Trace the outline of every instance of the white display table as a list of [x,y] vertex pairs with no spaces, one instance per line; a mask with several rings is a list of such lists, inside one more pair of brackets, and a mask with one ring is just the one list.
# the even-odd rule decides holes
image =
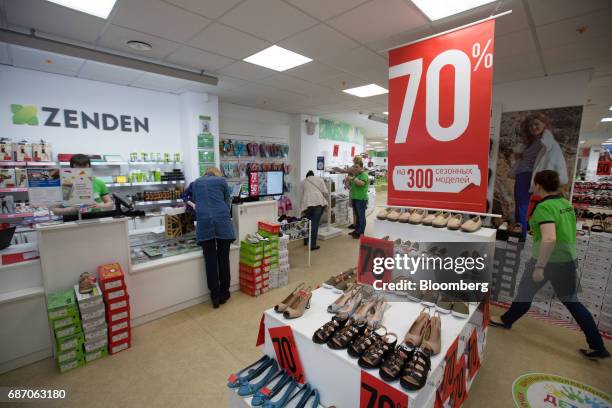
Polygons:
[[[359,406],[361,373],[362,369],[357,365],[357,360],[348,355],[347,350],[333,350],[326,346],[317,344],[312,341],[312,334],[333,316],[326,312],[327,306],[338,298],[339,294],[324,288],[314,290],[310,308],[301,318],[288,320],[271,309],[264,312],[265,332],[264,353],[274,357],[275,353],[269,334],[268,329],[287,325],[291,327],[305,375],[305,380],[318,389],[321,395],[321,401],[324,406],[333,405],[339,408],[353,408]],[[444,359],[450,346],[458,339],[458,358],[465,351],[467,342],[474,328],[478,331],[479,342],[479,354],[483,356],[486,339],[486,330],[480,329],[482,322],[482,312],[474,305],[470,305],[470,316],[466,319],[460,319],[450,315],[442,315],[442,348],[440,353],[431,359],[432,367],[426,385],[419,391],[407,392],[400,386],[399,381],[388,384],[408,395],[409,407],[434,407],[436,390],[441,384],[444,372]],[[390,307],[385,313],[383,324],[389,332],[397,334],[400,343],[410,326],[423,307],[420,303],[404,302],[390,302]],[[379,379],[378,370],[366,370],[366,372]],[[469,380],[467,386],[472,385]]]

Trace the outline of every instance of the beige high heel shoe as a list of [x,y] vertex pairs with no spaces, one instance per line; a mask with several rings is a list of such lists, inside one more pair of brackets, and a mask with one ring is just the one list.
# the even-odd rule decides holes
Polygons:
[[368,321],[368,316],[373,313],[377,303],[377,301],[373,299],[363,300],[353,315],[353,320],[359,325],[364,324]]
[[431,355],[435,355],[439,353],[441,349],[441,321],[439,313],[436,312],[430,319],[429,323],[429,327],[426,331],[421,344],[421,349],[425,350]]
[[275,312],[280,313],[284,312],[287,308],[294,300],[297,296],[297,292],[306,285],[303,281],[296,287],[294,291],[281,302],[274,307]]
[[328,313],[332,313],[334,314],[340,311],[347,303],[356,293],[359,289],[358,285],[354,285],[348,289],[339,297],[333,303],[329,305],[327,309]]
[[382,322],[384,315],[384,313],[387,308],[387,302],[383,297],[377,300],[372,313],[367,317],[367,325],[370,330],[375,330],[382,326]]
[[283,318],[290,319],[301,317],[304,313],[306,309],[310,308],[310,304],[312,296],[311,286],[307,288],[300,290],[297,294],[296,298],[293,301],[286,309],[283,314]]
[[428,313],[428,309],[424,308],[417,317],[406,334],[403,343],[411,347],[418,347],[421,345],[425,331],[429,323],[430,319],[430,314]]

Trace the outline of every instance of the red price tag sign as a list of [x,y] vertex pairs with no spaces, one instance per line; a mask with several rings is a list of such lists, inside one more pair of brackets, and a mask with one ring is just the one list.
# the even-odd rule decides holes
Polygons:
[[258,183],[259,173],[255,172],[251,172],[250,174],[249,172],[250,184],[249,182],[250,188],[250,196],[258,196],[259,194],[259,187],[258,189],[259,184]]
[[487,297],[482,303],[481,301],[482,313],[482,324],[483,330],[487,328],[489,324],[490,312],[490,301],[488,295]]
[[360,402],[359,408],[408,408],[408,395],[362,370],[361,373]]
[[290,326],[281,326],[283,327],[270,328],[269,331],[270,337],[276,354],[276,358],[280,367],[291,373],[299,383],[304,383],[304,374],[301,362],[295,340]]
[[458,339],[457,337],[447,352],[445,359],[445,367],[444,371],[443,380],[439,390],[440,397],[442,402],[445,402],[452,392],[454,387],[454,380],[458,346]]
[[[358,267],[358,282],[371,285],[377,280],[381,280],[385,282],[390,282],[392,275],[392,269],[388,269],[384,267],[384,258],[392,258],[394,254],[392,241],[379,239],[365,236],[361,236],[360,245]],[[377,271],[376,268],[381,268],[381,271]]]
[[339,144],[334,144],[333,149],[333,153],[332,151],[333,157],[338,157],[339,153],[339,148],[340,148]]
[[451,398],[451,404],[452,408],[460,408],[467,398],[466,370],[466,362],[465,355],[462,355],[462,357],[456,366],[452,393]]
[[388,138],[389,177],[388,205],[451,209],[461,211],[486,212],[490,111],[492,87],[494,36],[495,20],[485,22],[391,50],[389,54],[389,115]]
[[258,334],[256,342],[256,347],[257,347],[265,343],[265,326],[264,317],[263,313],[260,322]]
[[468,365],[469,379],[472,380],[480,367],[480,362],[478,344],[478,329],[475,327],[473,330],[468,342]]
[[596,174],[599,176],[606,176],[611,174],[612,162],[608,161],[599,161],[598,163],[597,170]]

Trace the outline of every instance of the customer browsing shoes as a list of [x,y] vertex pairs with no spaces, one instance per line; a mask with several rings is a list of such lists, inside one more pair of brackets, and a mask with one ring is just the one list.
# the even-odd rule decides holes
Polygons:
[[[305,216],[311,221],[310,236],[310,240],[311,250],[316,250],[320,248],[317,244],[318,229],[319,227],[321,216],[327,205],[326,197],[329,193],[326,184],[322,178],[314,175],[314,172],[311,170],[307,172],[305,180],[301,184],[301,208]],[[308,238],[304,238],[304,245],[308,245]]]

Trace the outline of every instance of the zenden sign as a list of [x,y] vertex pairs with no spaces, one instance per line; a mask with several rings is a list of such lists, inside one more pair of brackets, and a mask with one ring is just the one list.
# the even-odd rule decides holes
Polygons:
[[47,114],[44,118],[38,114],[38,108],[33,105],[29,105],[11,104],[12,122],[16,125],[25,125],[38,126],[40,123],[43,126],[88,129],[92,128],[101,130],[110,131],[119,130],[123,132],[130,132],[139,133],[141,130],[147,133],[149,132],[149,119],[146,117],[142,118],[126,115],[119,115],[118,117],[109,113],[100,113],[96,112],[90,113],[69,109],[65,109],[45,106],[41,107],[41,111]]

